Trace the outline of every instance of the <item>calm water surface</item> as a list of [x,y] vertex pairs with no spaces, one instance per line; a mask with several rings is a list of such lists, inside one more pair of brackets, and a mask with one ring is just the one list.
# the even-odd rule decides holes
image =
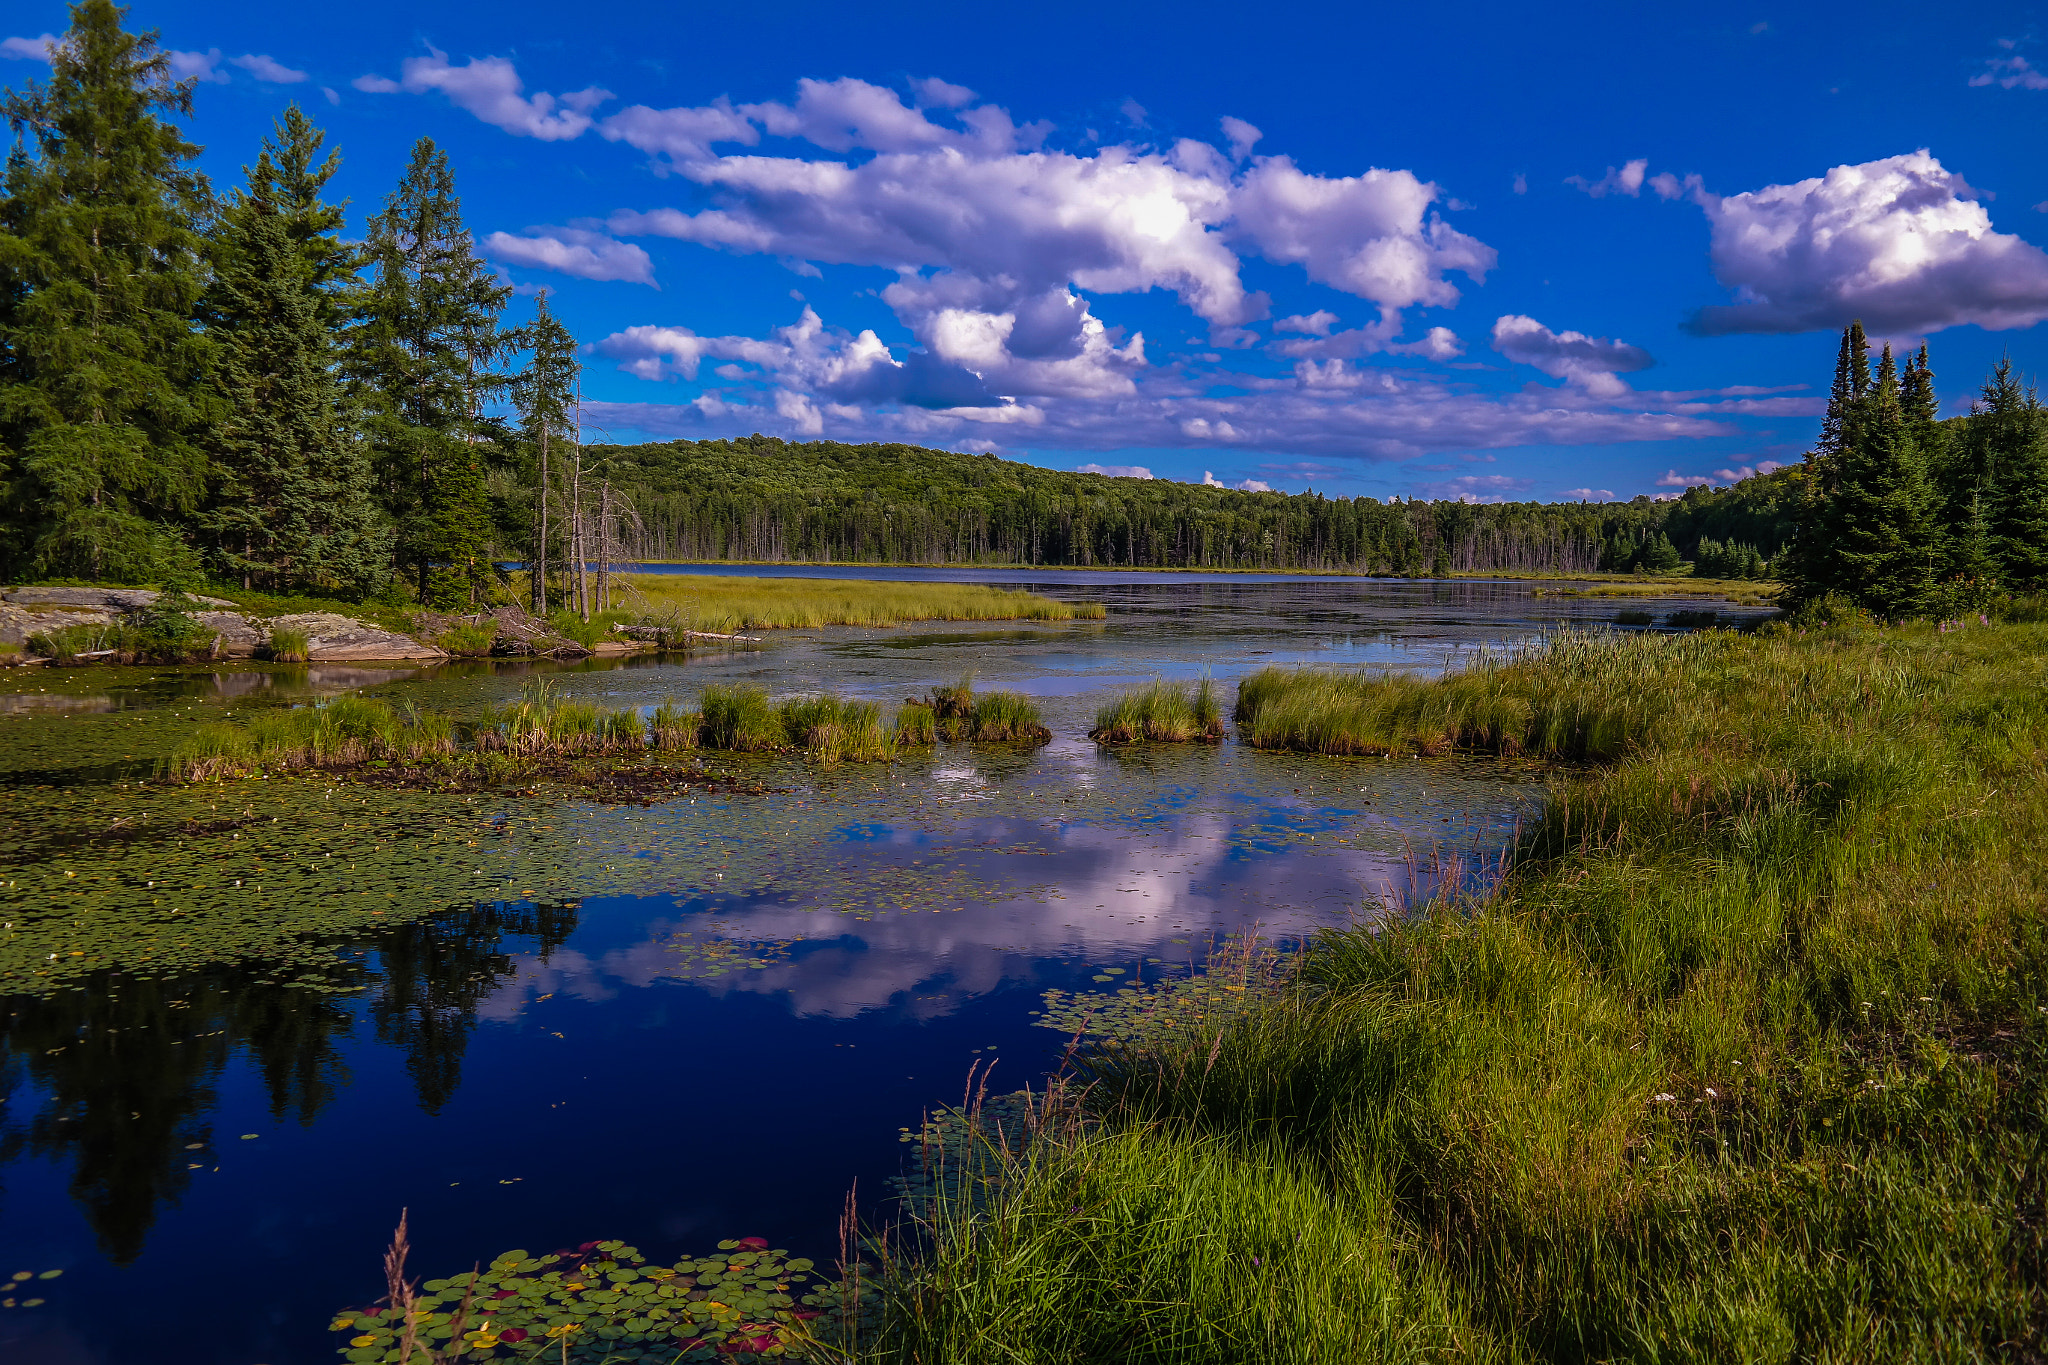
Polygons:
[[[0,999],[0,1273],[63,1271],[15,1290],[0,1314],[0,1357],[13,1365],[331,1361],[328,1312],[379,1293],[378,1254],[401,1207],[410,1209],[416,1273],[446,1275],[500,1252],[619,1237],[666,1258],[752,1234],[823,1260],[849,1187],[876,1216],[903,1155],[897,1132],[959,1096],[970,1064],[997,1059],[997,1085],[1034,1083],[1066,1043],[1032,1019],[1046,989],[1100,989],[1193,965],[1219,936],[1252,931],[1284,939],[1389,913],[1456,857],[1472,868],[1495,856],[1541,790],[1528,770],[1474,761],[1319,760],[1222,745],[1101,754],[1084,737],[1096,705],[1122,684],[1208,673],[1225,685],[1268,662],[1438,670],[1481,647],[1513,646],[1558,623],[1611,621],[1615,602],[1534,596],[1529,584],[1380,582],[1263,576],[869,570],[838,575],[1010,582],[1110,607],[1103,623],[780,632],[759,652],[552,669],[563,690],[620,706],[690,698],[708,681],[757,680],[778,694],[824,688],[892,703],[963,673],[1037,697],[1057,738],[1036,751],[956,745],[887,767],[748,763],[757,794],[706,791],[652,808],[537,796],[470,797],[379,792],[307,779],[170,790],[138,781],[191,723],[359,688],[469,714],[523,686],[531,666],[74,671],[0,681],[0,948],[37,989]],[[332,908],[336,929],[279,939],[278,924]],[[387,904],[403,924],[365,930],[364,904]],[[144,947],[121,937],[142,918],[166,927]]]

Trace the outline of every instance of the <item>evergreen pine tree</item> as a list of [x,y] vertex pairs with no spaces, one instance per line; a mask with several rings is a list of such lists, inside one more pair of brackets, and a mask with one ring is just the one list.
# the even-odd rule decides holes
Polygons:
[[530,520],[531,545],[529,559],[534,611],[544,614],[549,609],[548,574],[551,566],[560,562],[556,549],[568,532],[568,519],[558,514],[554,491],[561,482],[568,452],[577,437],[573,418],[577,380],[580,370],[574,338],[548,308],[545,290],[537,297],[535,319],[522,333],[531,357],[511,390],[526,451],[534,466],[531,484],[535,494]]
[[422,602],[475,601],[489,579],[493,519],[485,467],[497,429],[484,415],[487,399],[508,381],[492,370],[509,340],[497,323],[511,289],[500,285],[476,255],[462,218],[447,155],[428,138],[419,140],[398,190],[371,223],[365,252],[376,273],[359,298],[361,322],[352,332],[349,367],[373,451],[381,491],[396,527],[398,560],[411,572]]
[[1795,604],[1845,589],[1840,564],[1831,550],[1841,534],[1834,515],[1842,473],[1857,438],[1858,425],[1869,382],[1867,342],[1859,319],[1845,329],[1838,349],[1837,365],[1819,439],[1808,456],[1796,504],[1796,532],[1778,560],[1778,574],[1788,584],[1788,596]]
[[106,0],[80,0],[71,9],[71,29],[52,55],[50,83],[7,94],[3,109],[19,143],[9,160],[0,223],[0,456],[6,479],[0,557],[8,570],[132,581],[190,578],[198,563],[172,523],[196,503],[204,487],[205,457],[191,434],[205,424],[204,342],[191,323],[203,282],[199,226],[210,208],[207,182],[188,165],[199,152],[168,119],[190,113],[193,82],[175,82],[154,31],[131,35],[121,27],[127,11]]
[[2037,591],[2048,587],[2048,414],[2031,388],[2024,386],[2007,359],[2002,359],[1984,386],[1982,404],[1974,405],[1966,436],[1974,467],[1981,470],[1987,493],[1990,546],[2002,585],[2014,590]]
[[204,311],[214,348],[213,384],[224,402],[209,442],[213,452],[213,494],[200,519],[222,573],[272,589],[368,592],[383,575],[390,547],[374,498],[367,457],[344,422],[332,330],[342,311],[335,295],[348,257],[330,233],[340,222],[340,210],[319,198],[337,158],[318,159],[323,137],[292,105],[249,173],[249,185],[224,209],[212,235],[215,277]]
[[1852,438],[1843,451],[1835,493],[1829,504],[1830,553],[1840,567],[1841,590],[1873,614],[1896,619],[1920,615],[1931,605],[1937,544],[1926,479],[1901,406],[1895,365],[1888,344],[1884,349],[1876,382],[1859,405]]

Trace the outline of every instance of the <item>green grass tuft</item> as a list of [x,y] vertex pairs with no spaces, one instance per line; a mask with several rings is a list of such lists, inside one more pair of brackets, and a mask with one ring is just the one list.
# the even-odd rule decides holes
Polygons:
[[270,631],[265,646],[265,652],[270,661],[281,663],[305,663],[309,660],[310,641],[306,631],[285,627],[275,627]]
[[1019,741],[1041,743],[1051,740],[1051,732],[1043,723],[1037,706],[1021,694],[1003,691],[994,691],[974,696],[966,737],[978,742]]
[[1146,741],[1156,742],[1221,741],[1225,728],[1213,681],[1204,676],[1192,689],[1163,681],[1127,690],[1098,710],[1096,725],[1089,736],[1102,744],[1125,744]]
[[700,701],[702,720],[701,742],[704,748],[744,752],[768,752],[780,748],[784,742],[783,727],[765,689],[751,684],[706,686]]

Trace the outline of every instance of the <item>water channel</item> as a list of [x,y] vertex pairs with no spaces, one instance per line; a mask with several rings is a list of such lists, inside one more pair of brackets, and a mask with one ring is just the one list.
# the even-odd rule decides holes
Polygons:
[[[863,570],[844,575],[1004,582],[1109,607],[1103,622],[777,631],[761,650],[595,664],[14,670],[0,690],[0,1074],[0,1277],[26,1274],[0,1310],[0,1357],[16,1365],[305,1365],[334,1359],[327,1316],[380,1293],[379,1252],[401,1208],[409,1209],[416,1273],[445,1276],[511,1247],[538,1251],[614,1236],[668,1259],[750,1235],[826,1260],[848,1189],[877,1218],[905,1153],[898,1132],[960,1095],[970,1065],[995,1062],[998,1089],[1036,1083],[1068,1042],[1033,1017],[1047,989],[1098,990],[1189,968],[1228,934],[1290,938],[1395,912],[1446,866],[1484,867],[1542,793],[1532,769],[1477,760],[1324,760],[1221,744],[1102,753],[1084,737],[1096,707],[1124,684],[1208,674],[1225,687],[1266,663],[1437,670],[1561,625],[1611,623],[1616,601],[1537,595],[1529,583],[1395,582],[1260,576]],[[469,715],[550,670],[563,690],[618,706],[691,699],[706,681],[758,680],[776,694],[823,689],[893,703],[966,672],[1036,698],[1057,738],[1039,749],[942,744],[932,755],[824,772],[794,760],[741,761],[750,790],[705,789],[662,805],[608,805],[549,791],[468,796],[382,790],[309,777],[168,788],[147,778],[192,723],[359,689]],[[1699,599],[1622,603],[1662,614]]]

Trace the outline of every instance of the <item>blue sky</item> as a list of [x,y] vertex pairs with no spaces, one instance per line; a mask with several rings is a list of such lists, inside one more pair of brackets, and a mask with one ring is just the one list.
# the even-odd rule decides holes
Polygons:
[[[142,2],[132,10],[200,81],[191,132],[217,185],[230,186],[287,100],[301,101],[346,158],[336,184],[356,224],[388,194],[416,137],[449,149],[472,231],[521,292],[517,321],[542,287],[585,347],[589,425],[617,439],[765,433],[987,449],[1037,464],[1346,494],[1540,499],[1656,496],[1799,458],[1814,433],[1839,326],[1852,316],[1901,344],[1929,340],[1945,412],[1961,411],[1999,354],[2037,371],[2048,312],[2048,22],[2028,6],[1755,6],[646,5],[251,5]],[[42,35],[64,29],[62,4],[16,1],[1,37],[0,83],[39,77]]]

